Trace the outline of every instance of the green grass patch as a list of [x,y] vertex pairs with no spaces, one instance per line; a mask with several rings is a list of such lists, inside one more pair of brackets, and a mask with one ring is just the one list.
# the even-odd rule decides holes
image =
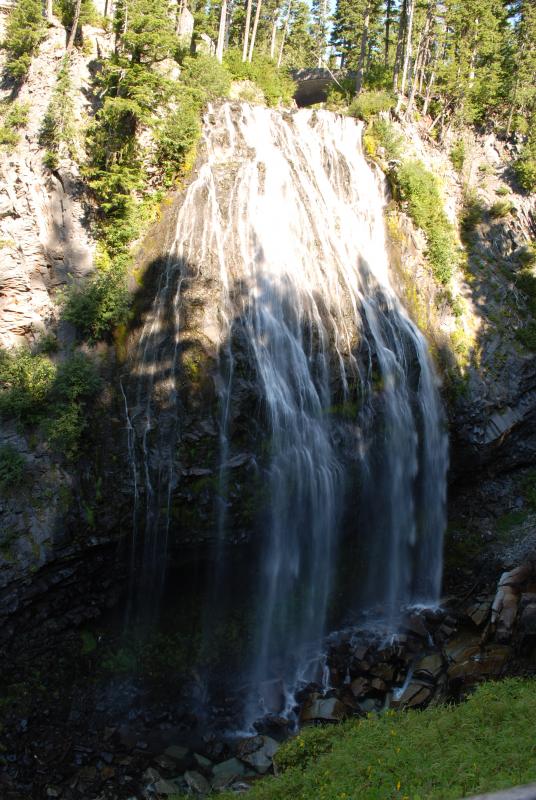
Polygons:
[[[264,779],[253,785],[248,795],[253,800],[389,800],[395,798],[417,800],[454,800],[469,795],[502,789],[536,780],[536,743],[534,737],[534,721],[536,717],[536,682],[532,680],[510,679],[502,682],[482,684],[467,701],[457,706],[439,706],[420,712],[388,712],[378,717],[349,721],[337,726],[306,729],[283,746],[275,758],[280,775]],[[232,798],[234,794],[225,794],[221,798]]]

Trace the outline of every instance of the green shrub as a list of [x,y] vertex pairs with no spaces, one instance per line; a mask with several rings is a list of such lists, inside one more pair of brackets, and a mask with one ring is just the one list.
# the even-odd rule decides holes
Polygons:
[[[67,29],[71,28],[74,18],[74,13],[76,4],[75,0],[57,0],[57,8],[56,13],[59,13],[62,23]],[[82,25],[95,25],[98,21],[98,15],[92,0],[82,0],[81,4],[79,22],[79,32]]]
[[168,183],[182,171],[188,155],[193,149],[201,134],[201,127],[199,111],[194,101],[186,93],[182,99],[178,109],[168,114],[159,125],[156,131],[156,161],[163,173],[166,182]]
[[58,165],[58,159],[62,145],[66,145],[68,154],[73,156],[73,147],[75,139],[74,116],[74,103],[72,81],[71,82],[69,60],[67,55],[63,60],[58,73],[55,87],[42,123],[39,139],[40,146],[47,148],[44,160],[45,165],[51,169],[56,169]]
[[6,59],[5,70],[10,77],[18,81],[25,78],[29,70],[32,59],[45,35],[46,28],[41,0],[18,0],[9,15],[2,47],[6,52]]
[[510,191],[507,186],[502,186],[497,189],[496,194],[499,196],[506,196],[510,194]]
[[12,489],[21,484],[24,476],[25,468],[25,460],[17,450],[10,444],[0,446],[0,490],[5,491]]
[[87,424],[84,418],[82,407],[77,403],[68,404],[63,402],[55,407],[53,415],[45,420],[43,426],[45,435],[53,450],[70,460],[74,460],[78,454],[81,436]]
[[[331,727],[307,728],[283,745],[275,759],[281,774],[252,783],[248,795],[251,800],[391,800],[404,797],[413,800],[457,800],[461,797],[494,791],[536,780],[536,762],[534,758],[534,717],[536,713],[535,680],[510,679],[481,685],[467,701],[457,705],[431,707],[423,711],[389,712],[364,719],[353,719]],[[235,796],[231,792],[223,795],[222,800]]]
[[262,91],[269,106],[275,106],[280,103],[287,105],[291,102],[297,86],[290,77],[288,71],[284,68],[277,69],[274,63],[266,56],[260,54],[255,55],[251,63],[242,61],[241,53],[235,49],[230,49],[225,53],[224,63],[234,80],[249,80],[255,83]]
[[512,212],[513,208],[512,203],[508,200],[499,200],[492,205],[489,210],[490,217],[493,219],[497,219],[502,218],[508,215]]
[[528,350],[536,351],[536,322],[531,321],[516,331],[516,337]]
[[[381,118],[375,118],[369,126],[370,131],[379,146],[384,148],[387,160],[394,160],[400,158],[403,151],[404,139],[396,130],[394,126],[386,120]],[[367,134],[370,132],[367,129]]]
[[533,154],[530,149],[525,148],[526,152],[523,152],[519,159],[517,159],[513,166],[516,177],[521,187],[528,192],[536,191],[536,154]]
[[349,105],[355,90],[355,81],[350,78],[344,78],[336,83],[334,82],[328,87],[326,104],[329,109],[334,110],[339,110]]
[[382,91],[367,91],[363,92],[353,100],[348,109],[350,115],[369,122],[373,116],[379,113],[388,111],[396,104],[396,100],[389,92]]
[[58,368],[54,385],[54,394],[60,399],[72,402],[91,397],[98,391],[101,381],[93,361],[81,352],[76,352],[68,359],[60,364]]
[[33,423],[39,421],[44,406],[48,399],[56,377],[56,367],[46,355],[34,355],[28,348],[22,348],[11,353],[0,349],[0,415],[7,417],[13,417],[23,423]]
[[62,317],[76,326],[83,337],[87,338],[91,341],[97,341],[110,334],[117,325],[125,323],[127,319],[131,301],[127,286],[125,270],[119,265],[113,265],[107,269],[99,270],[82,285],[72,284],[64,295]]
[[435,278],[444,286],[448,283],[459,260],[457,252],[454,230],[443,209],[443,203],[435,177],[418,161],[405,161],[397,171],[396,179],[402,200],[407,201],[409,213],[415,224],[423,230],[427,239],[427,255]]
[[481,199],[476,191],[473,189],[465,191],[464,198],[464,202],[461,217],[461,226],[463,234],[470,234],[483,219],[485,208]]
[[227,96],[230,88],[231,80],[231,75],[225,64],[220,64],[216,58],[201,53],[196,56],[188,56],[184,59],[181,71],[181,82],[186,86],[198,91],[202,97],[201,105],[207,101]]
[[524,478],[522,482],[522,488],[526,503],[532,511],[536,511],[536,470],[531,470]]
[[450,154],[450,158],[453,165],[457,172],[461,172],[463,168],[466,153],[465,152],[465,143],[463,139],[459,139],[454,145],[451,150]]
[[32,353],[27,347],[10,353],[0,350],[0,415],[13,418],[23,424],[38,425],[53,448],[66,458],[75,458],[78,452],[81,434],[86,426],[85,413],[85,403],[96,394],[100,386],[100,379],[92,361],[83,353],[75,353],[57,367],[48,356],[41,353]]
[[0,125],[0,144],[11,148],[16,146],[19,140],[19,130],[27,124],[29,115],[29,103],[21,103],[16,101],[10,105]]

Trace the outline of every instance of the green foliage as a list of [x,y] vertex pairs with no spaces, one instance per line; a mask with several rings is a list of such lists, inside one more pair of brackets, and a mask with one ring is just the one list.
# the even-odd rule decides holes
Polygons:
[[50,396],[56,376],[56,367],[46,355],[34,355],[28,348],[22,348],[11,353],[0,349],[0,415],[14,418],[23,423],[33,423],[40,420],[42,411]]
[[45,21],[43,15],[43,8],[41,0],[17,0],[16,4],[10,13],[2,46],[6,53],[5,72],[13,79],[19,81],[25,78],[29,70],[32,59],[45,35]]
[[489,210],[489,214],[492,219],[497,219],[502,218],[507,216],[511,213],[514,208],[512,204],[509,200],[499,200],[492,205]]
[[530,470],[523,480],[522,487],[526,503],[532,511],[536,512],[536,470]]
[[85,403],[96,394],[100,387],[100,381],[93,362],[81,353],[75,353],[57,367],[46,354],[32,352],[25,347],[10,353],[0,350],[0,415],[5,418],[13,418],[22,424],[39,425],[52,447],[68,458],[75,458],[78,453],[81,435],[86,426],[85,413]]
[[[76,4],[76,0],[56,0],[57,5],[56,12],[60,16],[62,24],[69,30],[72,26],[74,20],[74,16]],[[80,9],[79,26],[79,31],[82,25],[95,25],[98,21],[98,15],[92,0],[82,0]]]
[[466,190],[464,194],[464,203],[461,216],[461,226],[463,234],[468,235],[482,222],[485,211],[485,208],[476,190]]
[[528,349],[532,351],[536,351],[536,322],[532,321],[519,328],[516,332],[517,339]]
[[386,112],[395,106],[395,98],[388,92],[382,90],[378,91],[367,91],[363,92],[353,100],[349,107],[348,112],[351,116],[368,121],[375,115],[381,112]]
[[181,74],[181,82],[186,86],[200,93],[200,107],[206,102],[228,96],[231,80],[231,75],[226,65],[220,64],[215,57],[199,54],[194,57],[190,55],[184,59]]
[[4,492],[15,488],[21,484],[24,476],[25,468],[25,461],[21,454],[10,444],[0,446],[0,490]]
[[112,329],[127,320],[131,301],[127,287],[126,272],[121,263],[116,263],[106,269],[97,270],[95,274],[90,277],[87,282],[81,285],[72,284],[67,291],[63,299],[63,318],[75,325],[83,336],[92,341],[97,341],[111,333]]
[[159,125],[156,132],[156,142],[157,146],[156,161],[164,176],[165,182],[169,184],[182,170],[189,154],[193,149],[201,134],[201,126],[199,112],[196,103],[185,94],[182,99],[178,109],[169,113]]
[[7,112],[6,112],[0,125],[0,146],[5,146],[9,149],[16,146],[19,140],[19,130],[27,124],[29,115],[29,103],[22,103],[16,101],[9,105]]
[[532,192],[536,190],[536,152],[533,152],[527,147],[520,157],[513,163],[514,171],[519,184],[525,191]]
[[461,172],[465,161],[466,154],[465,147],[465,143],[463,139],[459,139],[452,148],[450,152],[450,158],[453,165],[457,172]]
[[230,49],[225,54],[224,62],[233,79],[240,80],[249,80],[255,83],[262,91],[269,106],[275,106],[280,103],[287,106],[292,100],[296,87],[285,68],[278,69],[268,57],[261,55],[255,55],[251,63],[242,61],[241,53],[237,50]]
[[65,56],[61,64],[58,74],[55,87],[41,127],[39,140],[41,146],[47,148],[45,159],[45,165],[52,169],[57,168],[59,155],[62,145],[66,146],[68,154],[73,156],[73,149],[75,138],[73,89],[70,74],[69,57]]
[[382,147],[385,152],[385,157],[387,161],[399,159],[403,153],[404,143],[404,139],[396,130],[394,126],[385,119],[376,117],[372,122],[367,129],[367,136],[370,135],[374,138],[376,145]]
[[421,161],[405,161],[397,171],[396,179],[402,200],[407,202],[409,212],[415,224],[423,230],[427,239],[427,255],[435,278],[444,286],[448,283],[459,261],[453,227],[446,216],[440,192],[434,175],[426,169]]
[[[482,684],[467,701],[457,706],[437,706],[421,712],[393,712],[358,720],[354,719],[336,726],[304,729],[298,736],[284,744],[275,759],[282,774],[264,779],[252,785],[249,794],[251,800],[309,800],[316,797],[325,800],[391,800],[396,797],[429,800],[456,800],[460,797],[503,789],[518,784],[530,783],[536,779],[536,763],[534,759],[533,719],[536,712],[536,692],[533,680],[510,679],[502,682]],[[232,797],[231,793],[222,796],[222,800]]]

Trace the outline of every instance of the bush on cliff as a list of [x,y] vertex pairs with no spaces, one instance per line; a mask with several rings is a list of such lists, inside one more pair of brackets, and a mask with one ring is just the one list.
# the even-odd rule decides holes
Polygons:
[[4,39],[1,46],[6,52],[5,70],[9,77],[19,81],[25,78],[29,70],[32,59],[45,35],[46,29],[41,0],[18,0],[9,15]]

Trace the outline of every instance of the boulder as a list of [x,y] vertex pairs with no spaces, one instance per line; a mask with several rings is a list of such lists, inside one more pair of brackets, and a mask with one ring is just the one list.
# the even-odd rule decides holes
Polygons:
[[255,741],[262,740],[260,746],[253,750],[249,751],[242,749],[238,755],[241,761],[247,764],[257,772],[261,774],[268,772],[272,765],[273,757],[279,748],[280,744],[268,736],[253,737]]
[[202,795],[209,793],[211,788],[206,778],[200,773],[193,770],[189,770],[184,773],[184,779],[190,790],[194,793]]
[[346,714],[346,709],[343,703],[337,697],[323,698],[316,694],[312,694],[307,702],[302,709],[300,715],[300,722],[305,723],[316,721],[338,722],[345,718]]

